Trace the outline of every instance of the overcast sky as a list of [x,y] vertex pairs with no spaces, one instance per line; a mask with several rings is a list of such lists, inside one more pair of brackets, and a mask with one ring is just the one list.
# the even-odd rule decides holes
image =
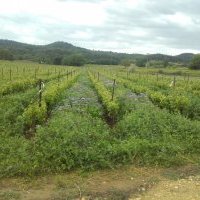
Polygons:
[[46,44],[58,41],[63,41],[71,43],[77,46],[98,50],[104,50],[120,52],[135,53],[163,53],[171,55],[178,54],[184,52],[200,52],[200,0],[0,0],[0,39],[9,39],[34,44]]

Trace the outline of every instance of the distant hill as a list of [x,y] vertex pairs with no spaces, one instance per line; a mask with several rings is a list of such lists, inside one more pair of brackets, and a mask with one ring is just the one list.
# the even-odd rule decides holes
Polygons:
[[86,60],[87,63],[100,64],[118,64],[124,59],[134,60],[138,59],[163,60],[174,62],[180,62],[187,63],[191,61],[193,54],[189,53],[183,54],[176,56],[171,56],[160,54],[151,54],[147,55],[137,54],[129,54],[112,52],[104,51],[96,51],[78,47],[74,46],[71,44],[62,41],[56,42],[46,45],[35,45],[27,44],[9,40],[0,40],[0,49],[7,50],[12,54],[14,59],[21,60],[28,60],[40,62],[50,63],[54,63],[54,60],[59,58],[61,60],[70,56],[78,54],[82,55]]
[[177,56],[176,55],[177,59],[178,59],[182,61],[182,62],[186,62],[191,61],[194,55],[195,54],[189,53],[184,53],[182,54],[181,54]]

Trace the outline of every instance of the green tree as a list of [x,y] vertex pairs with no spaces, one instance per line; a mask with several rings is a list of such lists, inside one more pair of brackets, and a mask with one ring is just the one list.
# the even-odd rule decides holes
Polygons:
[[53,64],[56,65],[61,65],[62,63],[62,57],[55,57],[53,60]]
[[147,60],[144,58],[139,58],[141,59],[136,59],[136,63],[135,64],[139,67],[145,67]]
[[83,55],[79,54],[74,54],[68,57],[66,57],[63,59],[63,63],[64,65],[77,66],[83,66],[86,62],[85,57],[84,59]]
[[165,67],[166,68],[169,64],[170,63],[166,60],[164,60],[163,63],[163,67]]
[[190,68],[192,69],[199,70],[200,68],[200,54],[198,54],[194,56],[191,63]]
[[121,65],[125,67],[129,67],[131,65],[131,61],[127,59],[123,59],[122,61],[121,59]]
[[13,60],[14,58],[11,52],[9,51],[4,49],[0,49],[0,60]]

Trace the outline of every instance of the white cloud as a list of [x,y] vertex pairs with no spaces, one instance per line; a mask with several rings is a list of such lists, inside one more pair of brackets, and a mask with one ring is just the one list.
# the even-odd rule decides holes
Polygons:
[[72,1],[67,2],[54,0],[36,0],[32,1],[26,0],[20,0],[16,1],[12,0],[7,0],[3,2],[1,2],[1,4],[0,11],[1,15],[7,15],[5,16],[15,15],[19,15],[23,14],[30,15],[34,17],[41,17],[43,21],[52,22],[58,21],[63,22],[67,22],[72,24],[83,25],[98,25],[103,24],[104,20],[105,20],[106,14],[102,7],[97,4],[86,2],[88,3]]
[[178,12],[174,13],[176,14],[166,16],[165,18],[170,22],[174,23],[181,26],[185,27],[185,28],[193,26],[194,24],[191,17],[185,14]]
[[132,53],[154,53],[158,52],[171,54],[175,54],[186,51],[195,52],[200,51],[200,47],[198,43],[200,31],[200,15],[198,10],[200,3],[198,0],[174,0],[172,1],[164,0],[84,0],[86,1],[79,0],[0,0],[0,38],[16,40],[23,42],[38,44],[45,44],[59,40],[61,40],[91,49],[108,50]]

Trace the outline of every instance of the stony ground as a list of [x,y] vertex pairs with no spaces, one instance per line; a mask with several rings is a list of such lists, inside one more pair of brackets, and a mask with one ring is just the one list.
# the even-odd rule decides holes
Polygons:
[[176,180],[163,180],[161,181],[149,191],[145,192],[137,197],[131,197],[128,199],[143,200],[152,200],[156,199],[163,200],[199,200],[200,198],[200,176],[190,176],[189,178]]
[[80,171],[56,175],[48,175],[40,177],[18,178],[8,178],[0,180],[0,200],[64,200],[77,199],[87,200],[92,199],[101,200],[105,199],[122,200],[151,200],[155,199],[164,200],[200,200],[200,169],[196,166],[190,166],[173,169],[149,168],[137,168],[128,166],[130,167],[123,167],[119,169],[98,171],[94,172],[86,172]]

